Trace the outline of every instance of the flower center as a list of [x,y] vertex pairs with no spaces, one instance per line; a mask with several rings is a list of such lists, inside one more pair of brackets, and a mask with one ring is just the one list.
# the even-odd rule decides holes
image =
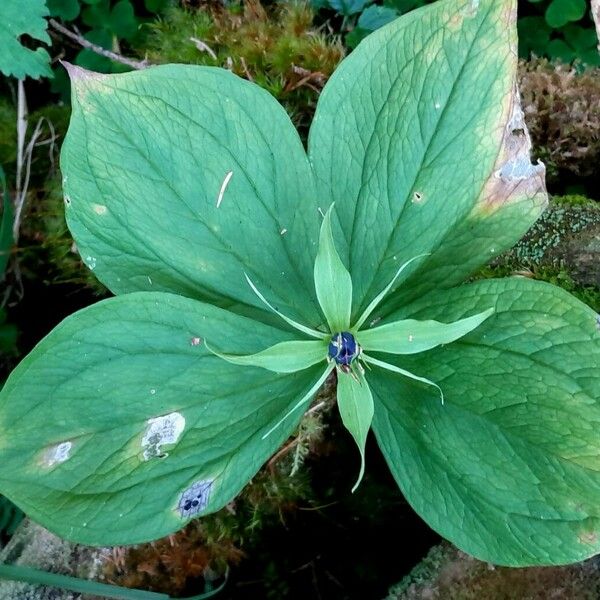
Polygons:
[[341,332],[333,335],[328,347],[328,356],[339,365],[348,366],[352,363],[354,359],[358,357],[361,351],[360,347],[351,333],[347,332]]

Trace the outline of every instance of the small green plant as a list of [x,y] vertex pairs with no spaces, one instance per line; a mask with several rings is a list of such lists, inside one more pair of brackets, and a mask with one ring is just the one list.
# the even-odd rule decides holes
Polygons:
[[220,68],[168,65],[121,75],[99,75],[72,66],[73,115],[61,157],[67,221],[86,264],[116,296],[73,314],[48,335],[14,371],[0,394],[0,490],[29,515],[62,536],[88,544],[128,544],[158,538],[226,505],[292,433],[319,386],[335,372],[339,413],[361,452],[357,486],[363,473],[365,440],[371,428],[406,499],[432,527],[474,556],[504,565],[557,564],[585,559],[600,549],[599,315],[561,289],[522,277],[460,283],[522,237],[546,206],[543,166],[529,161],[530,143],[517,93],[516,1],[444,0],[407,14],[370,36],[341,65],[323,89],[309,136],[307,155],[284,109],[263,89]]
[[540,57],[545,57],[567,63],[577,60],[587,65],[596,66],[600,65],[600,55],[597,48],[598,41],[595,29],[589,15],[589,3],[584,0],[528,0],[530,14],[519,20],[520,50],[522,57],[530,58],[532,53]]
[[46,30],[47,24],[44,18],[49,14],[44,0],[29,0],[25,2],[18,2],[14,0],[5,0],[0,5],[0,46],[3,50],[0,54],[0,72],[7,76],[13,76],[19,79],[23,79],[28,76],[34,78],[42,76],[51,76],[51,71],[49,65],[50,58],[48,52],[42,47],[33,50],[24,46],[20,42],[20,36],[26,34],[33,39],[49,44],[50,38]]
[[[520,36],[520,55],[528,59],[533,55],[569,63],[576,60],[591,66],[600,65],[600,55],[597,49],[597,37],[594,25],[589,15],[588,3],[584,0],[520,0],[519,4],[521,15],[518,23]],[[400,15],[430,3],[435,0],[384,0],[380,3],[372,0],[311,0],[314,7],[335,12],[342,17],[341,29],[345,34],[345,41],[348,46],[353,48],[370,33],[392,21]]]

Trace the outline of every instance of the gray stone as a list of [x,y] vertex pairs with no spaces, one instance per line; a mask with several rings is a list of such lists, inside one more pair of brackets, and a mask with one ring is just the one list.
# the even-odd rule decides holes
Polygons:
[[[86,579],[93,579],[99,575],[107,555],[107,550],[78,545],[65,541],[26,518],[17,529],[7,545],[0,552],[0,562],[12,565],[27,566],[40,570]],[[98,597],[19,582],[0,579],[0,600],[95,600]]]
[[480,561],[460,551],[445,541],[431,550],[422,562],[398,584],[392,587],[386,600],[598,600],[600,596],[600,556],[572,565],[557,567],[538,567],[518,568],[496,567],[488,563]]

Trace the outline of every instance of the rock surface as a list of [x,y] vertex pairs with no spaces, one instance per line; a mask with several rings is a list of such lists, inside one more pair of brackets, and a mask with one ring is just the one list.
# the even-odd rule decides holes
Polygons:
[[[90,580],[99,574],[105,559],[105,550],[73,544],[59,538],[40,526],[26,519],[22,522],[9,542],[0,552],[0,562],[12,565],[27,566],[41,570]],[[57,589],[0,579],[0,600],[96,600],[96,596],[84,595]]]
[[552,199],[548,208],[542,216],[516,246],[495,261],[495,265],[504,265],[516,268],[530,268],[547,267],[558,270],[565,270],[578,285],[600,288],[600,204],[581,196],[565,196]]
[[495,567],[488,563],[477,560],[463,553],[450,544],[445,542],[432,549],[421,563],[397,585],[392,588],[386,600],[598,600],[600,596],[600,555],[581,563],[560,567],[541,567],[517,568]]

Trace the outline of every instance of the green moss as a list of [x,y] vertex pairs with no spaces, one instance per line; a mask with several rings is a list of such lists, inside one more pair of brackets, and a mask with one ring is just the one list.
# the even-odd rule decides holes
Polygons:
[[17,151],[16,128],[16,122],[17,114],[16,109],[11,102],[4,98],[0,97],[0,163],[8,173],[7,167],[12,166],[16,160]]
[[99,294],[105,293],[106,289],[83,263],[66,224],[64,212],[64,204],[60,173],[56,170],[44,184],[43,189],[32,191],[28,196],[27,211],[22,223],[19,251],[19,262],[23,273],[26,277],[35,278],[42,276],[45,280],[54,284],[71,283],[89,288]]
[[593,208],[598,208],[598,203],[582,194],[568,194],[570,195],[556,196],[552,196],[552,202],[557,205],[566,206],[585,206]]
[[138,49],[141,54],[146,54],[151,61],[159,63],[175,62],[224,67],[266,89],[282,103],[303,135],[307,133],[320,89],[343,57],[344,51],[338,38],[326,35],[312,27],[314,14],[308,3],[290,2],[276,4],[266,8],[256,1],[244,3],[243,7],[234,4],[228,8],[211,6],[200,9],[170,8],[161,20],[152,25],[144,47]]
[[411,589],[415,587],[425,585],[430,581],[434,581],[437,577],[446,559],[447,545],[441,544],[432,548],[421,562],[417,564],[407,576],[399,583],[390,588],[388,596],[385,600],[396,600],[400,598]]

